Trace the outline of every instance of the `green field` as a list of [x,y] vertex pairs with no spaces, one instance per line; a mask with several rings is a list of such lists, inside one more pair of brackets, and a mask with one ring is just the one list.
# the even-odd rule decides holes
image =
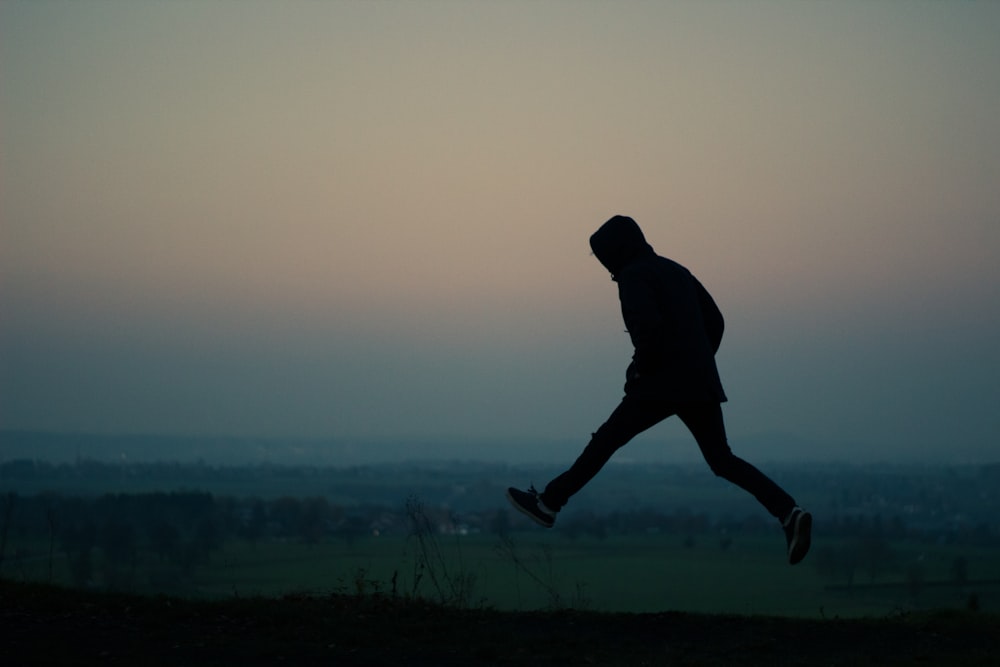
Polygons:
[[[194,597],[277,596],[295,592],[414,596],[468,606],[515,610],[562,608],[631,612],[681,611],[809,617],[878,617],[915,609],[967,608],[971,600],[983,610],[1000,609],[1000,553],[995,549],[912,544],[892,544],[897,561],[910,564],[874,577],[859,568],[849,589],[845,579],[820,570],[818,552],[795,568],[785,564],[782,536],[738,538],[725,550],[712,538],[686,543],[677,536],[622,536],[570,540],[562,536],[532,531],[512,534],[507,541],[485,536],[425,536],[423,543],[415,537],[364,537],[352,541],[334,540],[310,546],[298,543],[227,541],[190,572],[180,576],[153,552],[137,552],[120,579],[122,588],[145,593],[162,592]],[[9,541],[1,573],[6,579],[70,582],[67,558],[47,543]],[[953,565],[961,557],[967,574],[958,582]],[[95,556],[94,570],[101,568],[99,556]]]

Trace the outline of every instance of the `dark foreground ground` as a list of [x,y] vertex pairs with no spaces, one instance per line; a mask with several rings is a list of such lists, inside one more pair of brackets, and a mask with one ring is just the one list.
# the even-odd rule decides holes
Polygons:
[[759,617],[716,616],[669,612],[650,614],[614,614],[574,611],[518,613],[444,608],[422,602],[344,596],[247,599],[201,602],[168,598],[93,593],[0,581],[0,663],[8,667],[23,665],[219,665],[245,667],[260,665],[400,665],[697,665],[702,666],[777,665],[920,665],[925,666],[1000,665],[1000,616],[970,612],[943,612],[867,620],[800,620]]

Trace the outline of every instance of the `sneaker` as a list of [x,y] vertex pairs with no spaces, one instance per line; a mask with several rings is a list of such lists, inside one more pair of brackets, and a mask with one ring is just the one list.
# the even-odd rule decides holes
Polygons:
[[783,524],[787,542],[789,563],[793,566],[803,560],[809,550],[811,542],[811,527],[812,519],[811,514],[795,506]]
[[540,525],[547,527],[553,527],[557,513],[548,509],[541,500],[537,491],[531,486],[527,492],[511,487],[507,489],[506,496],[514,507]]

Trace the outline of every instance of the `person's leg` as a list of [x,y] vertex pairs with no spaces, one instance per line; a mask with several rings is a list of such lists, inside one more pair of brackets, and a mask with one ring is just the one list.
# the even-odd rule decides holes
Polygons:
[[569,498],[585,486],[600,470],[616,451],[637,435],[673,414],[672,407],[661,403],[642,401],[626,396],[604,424],[593,434],[589,443],[571,467],[551,481],[540,496],[544,506],[556,513],[568,502]]
[[775,517],[780,521],[785,521],[796,506],[794,499],[778,485],[751,464],[733,454],[727,441],[721,407],[718,403],[709,403],[685,406],[677,412],[678,416],[692,433],[705,459],[713,473],[739,486],[750,493]]

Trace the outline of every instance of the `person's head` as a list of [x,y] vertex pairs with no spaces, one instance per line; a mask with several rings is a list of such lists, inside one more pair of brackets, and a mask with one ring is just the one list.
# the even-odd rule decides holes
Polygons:
[[637,224],[630,216],[616,215],[603,224],[590,238],[590,245],[594,254],[604,267],[614,276],[630,262],[639,256],[652,252],[652,248],[647,242],[641,230]]

